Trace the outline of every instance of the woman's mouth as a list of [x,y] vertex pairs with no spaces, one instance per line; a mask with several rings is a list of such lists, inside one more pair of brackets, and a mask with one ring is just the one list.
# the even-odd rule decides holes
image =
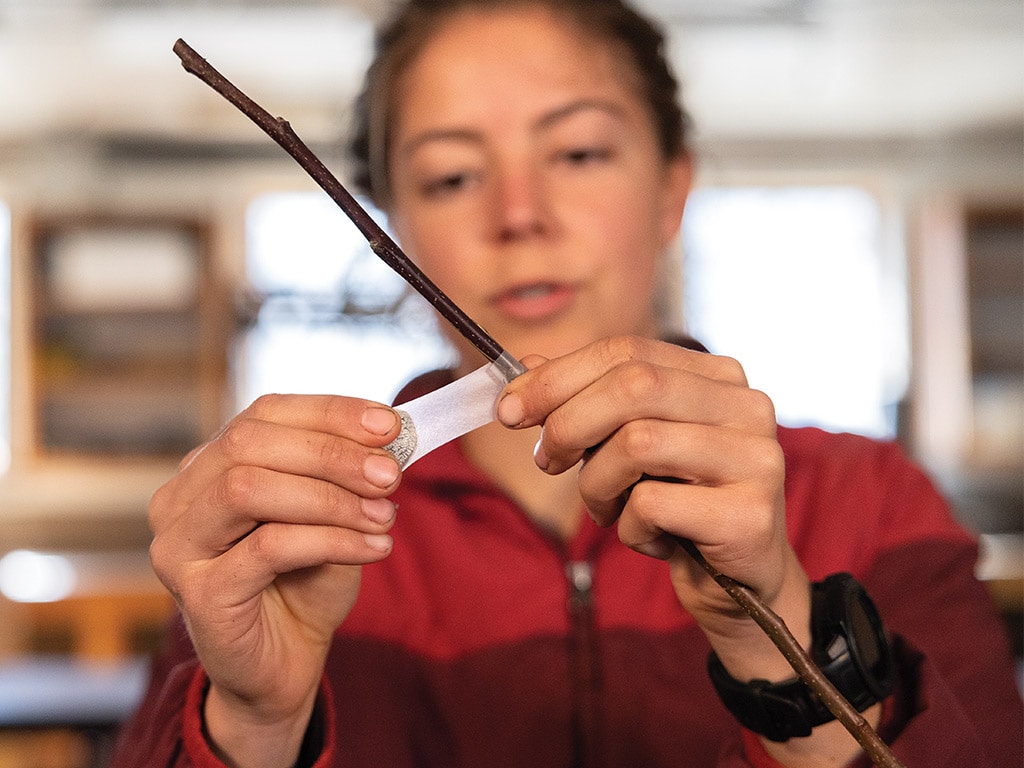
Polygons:
[[565,283],[543,281],[514,286],[496,295],[493,300],[496,307],[504,314],[515,320],[528,321],[542,320],[561,312],[569,306],[576,294],[575,286]]

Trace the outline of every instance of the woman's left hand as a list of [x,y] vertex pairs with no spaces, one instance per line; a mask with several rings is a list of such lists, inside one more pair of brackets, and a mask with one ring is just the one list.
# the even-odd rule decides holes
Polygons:
[[582,462],[578,486],[591,516],[602,526],[617,522],[619,538],[634,550],[670,561],[673,582],[682,605],[694,616],[732,674],[784,679],[793,671],[725,592],[677,546],[675,536],[693,540],[710,563],[724,573],[750,586],[787,621],[798,640],[809,643],[809,596],[807,579],[786,539],[783,454],[776,438],[775,410],[768,396],[750,388],[737,361],[635,336],[601,340],[571,354],[548,361],[526,358],[531,370],[510,383],[498,407],[499,420],[513,428],[544,425],[534,456],[539,467],[550,474],[559,474]]

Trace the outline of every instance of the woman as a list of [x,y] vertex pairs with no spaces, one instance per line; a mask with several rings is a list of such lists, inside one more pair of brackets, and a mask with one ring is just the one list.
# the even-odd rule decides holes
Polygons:
[[[382,33],[368,80],[355,147],[362,178],[409,253],[463,308],[531,369],[506,387],[494,423],[424,458],[405,475],[383,447],[399,433],[391,408],[345,397],[264,396],[193,453],[151,502],[154,568],[179,602],[187,631],[174,634],[140,713],[124,736],[116,765],[530,765],[845,765],[860,751],[838,722],[759,735],[738,725],[753,679],[785,683],[793,673],[771,643],[675,544],[674,536],[692,539],[716,567],[755,588],[808,648],[821,610],[843,608],[810,582],[846,570],[867,584],[893,634],[895,693],[884,686],[861,702],[866,715],[910,765],[1019,765],[1020,706],[996,620],[971,572],[975,550],[926,481],[891,447],[810,430],[777,430],[770,400],[749,388],[738,363],[660,340],[655,298],[658,259],[678,230],[690,179],[681,113],[656,29],[615,0],[413,0]],[[456,337],[463,358],[458,370],[412,383],[409,397],[480,365],[479,355]],[[704,668],[710,651],[729,709],[720,702]]]

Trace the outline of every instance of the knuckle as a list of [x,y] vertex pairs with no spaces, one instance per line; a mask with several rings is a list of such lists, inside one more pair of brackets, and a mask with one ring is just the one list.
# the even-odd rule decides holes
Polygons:
[[655,397],[662,391],[663,383],[661,374],[656,366],[646,362],[632,361],[620,366],[618,370],[618,383],[621,397],[631,401],[645,401]]
[[160,576],[165,567],[165,556],[166,548],[163,543],[163,538],[159,536],[155,536],[150,543],[149,548],[149,557],[152,565],[158,576]]
[[181,593],[181,589],[174,566],[176,561],[172,554],[178,549],[165,543],[165,538],[157,536],[151,542],[149,548],[149,557],[154,572],[159,580],[176,599]]
[[617,439],[620,443],[622,451],[628,456],[635,457],[649,456],[658,444],[658,434],[652,423],[645,420],[629,422],[621,427],[618,432]]
[[264,564],[272,563],[279,545],[278,527],[271,524],[262,524],[252,530],[246,538],[246,549],[249,557],[257,563]]
[[246,410],[246,414],[253,419],[264,420],[269,419],[272,414],[278,411],[285,397],[279,394],[262,394],[253,401]]
[[219,438],[221,449],[229,458],[237,459],[247,454],[253,444],[260,444],[262,435],[262,422],[258,419],[243,416],[235,419],[225,428]]
[[715,375],[722,380],[742,386],[747,386],[748,382],[745,371],[741,363],[735,358],[727,356],[715,356],[716,366]]
[[756,454],[757,458],[759,474],[769,480],[773,486],[781,482],[785,475],[785,456],[780,444],[775,439],[764,439],[762,445]]
[[335,484],[328,482],[324,482],[317,485],[316,496],[315,502],[320,510],[327,512],[336,511],[342,509],[345,503],[345,495],[341,489]]
[[246,507],[259,495],[260,473],[257,468],[248,466],[233,466],[224,473],[216,486],[215,495],[220,507],[236,510]]
[[556,453],[569,441],[570,433],[569,420],[560,413],[556,411],[545,420],[541,433],[542,442],[549,455]]
[[605,339],[600,342],[602,355],[609,364],[616,365],[640,359],[644,356],[644,351],[647,343],[642,338],[635,336],[620,336]]
[[319,440],[318,459],[319,464],[323,472],[331,473],[341,466],[348,466],[348,453],[345,442],[340,438],[329,435],[325,435]]
[[630,495],[628,505],[630,513],[645,528],[652,528],[661,508],[660,491],[656,482],[644,481],[635,485]]
[[776,421],[776,414],[774,404],[770,397],[762,391],[750,389],[747,396],[749,401],[748,407],[757,424],[764,429],[774,432]]
[[156,533],[161,529],[163,521],[167,514],[167,510],[172,506],[171,497],[170,483],[167,483],[156,490],[151,496],[147,511],[147,520],[150,531]]

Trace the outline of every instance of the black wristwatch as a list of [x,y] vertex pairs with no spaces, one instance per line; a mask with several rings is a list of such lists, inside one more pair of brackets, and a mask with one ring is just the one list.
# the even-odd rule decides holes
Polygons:
[[[864,588],[849,573],[838,573],[812,585],[811,626],[812,635],[811,658],[854,708],[862,712],[891,693],[893,685],[893,669],[891,648],[876,608]],[[778,683],[755,679],[747,683],[738,681],[729,674],[713,652],[708,661],[709,675],[724,705],[744,727],[773,741],[785,741],[793,737],[809,736],[813,727],[833,720],[834,716],[809,688],[797,677]]]

